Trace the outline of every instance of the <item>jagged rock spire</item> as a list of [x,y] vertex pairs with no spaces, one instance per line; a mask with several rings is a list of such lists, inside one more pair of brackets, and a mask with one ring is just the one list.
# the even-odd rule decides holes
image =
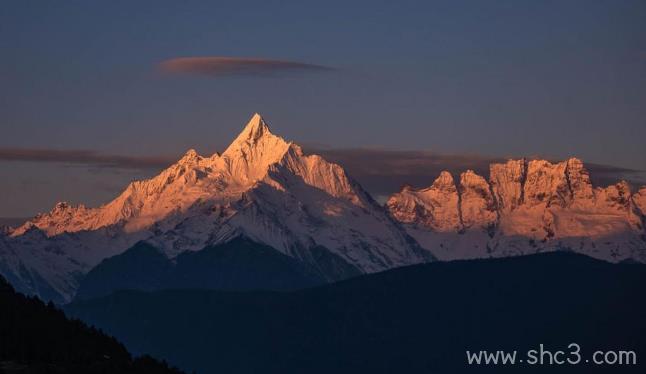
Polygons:
[[197,152],[195,149],[190,149],[188,150],[187,150],[183,157],[178,161],[178,164],[183,164],[192,163],[196,161],[201,157]]
[[432,184],[432,188],[441,190],[454,191],[456,188],[455,183],[453,177],[450,172],[446,171],[442,171]]

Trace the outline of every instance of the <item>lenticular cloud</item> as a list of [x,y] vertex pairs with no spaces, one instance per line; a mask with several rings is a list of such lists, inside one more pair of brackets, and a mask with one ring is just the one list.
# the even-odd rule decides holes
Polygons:
[[299,62],[258,58],[216,57],[184,57],[165,60],[158,65],[162,71],[170,73],[186,73],[210,76],[263,75],[275,75],[279,73],[308,72],[317,72],[333,70],[332,68],[324,66]]

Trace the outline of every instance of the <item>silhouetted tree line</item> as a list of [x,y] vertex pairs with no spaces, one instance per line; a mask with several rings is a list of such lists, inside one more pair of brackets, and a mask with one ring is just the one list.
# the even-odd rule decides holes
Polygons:
[[113,338],[94,328],[89,326],[78,320],[69,319],[51,303],[47,304],[35,297],[27,297],[14,291],[10,284],[0,276],[0,373],[23,373],[28,374],[53,373],[94,374],[122,373],[181,374],[180,370],[169,367],[167,363],[148,356],[133,358],[123,345]]

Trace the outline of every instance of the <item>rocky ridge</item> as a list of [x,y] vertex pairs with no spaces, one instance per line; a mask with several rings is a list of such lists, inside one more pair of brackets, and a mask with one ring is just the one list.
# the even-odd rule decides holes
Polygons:
[[646,186],[633,194],[628,183],[622,181],[604,188],[592,186],[589,175],[580,159],[572,158],[555,164],[545,160],[510,160],[505,163],[491,165],[489,181],[471,171],[462,172],[458,186],[449,172],[442,172],[429,188],[415,189],[408,186],[390,197],[386,205],[392,216],[406,226],[408,232],[439,259],[475,258],[533,253],[551,250],[571,250],[613,262],[628,260],[646,262],[646,236],[644,232]]

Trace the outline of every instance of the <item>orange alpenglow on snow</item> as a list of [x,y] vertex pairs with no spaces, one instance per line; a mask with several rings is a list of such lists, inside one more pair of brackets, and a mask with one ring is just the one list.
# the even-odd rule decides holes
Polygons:
[[329,281],[437,259],[442,260],[510,256],[566,249],[613,262],[628,260],[646,262],[643,221],[646,204],[646,187],[633,194],[625,181],[605,188],[593,188],[588,174],[580,160],[574,158],[557,164],[542,160],[515,160],[491,165],[489,181],[470,170],[463,172],[457,182],[449,172],[442,172],[430,187],[418,190],[408,187],[390,197],[384,209],[347,175],[341,166],[328,162],[318,155],[306,155],[299,146],[273,134],[261,116],[256,114],[223,153],[205,157],[191,149],[178,161],[151,179],[132,182],[116,199],[96,208],[59,203],[51,212],[39,215],[18,228],[2,234],[0,253],[5,264],[4,273],[21,292],[39,295],[44,293],[61,302],[70,301],[78,287],[79,274],[85,274],[104,259],[122,253],[143,240],[171,259],[185,251],[196,251],[241,237],[266,245],[313,268]]

